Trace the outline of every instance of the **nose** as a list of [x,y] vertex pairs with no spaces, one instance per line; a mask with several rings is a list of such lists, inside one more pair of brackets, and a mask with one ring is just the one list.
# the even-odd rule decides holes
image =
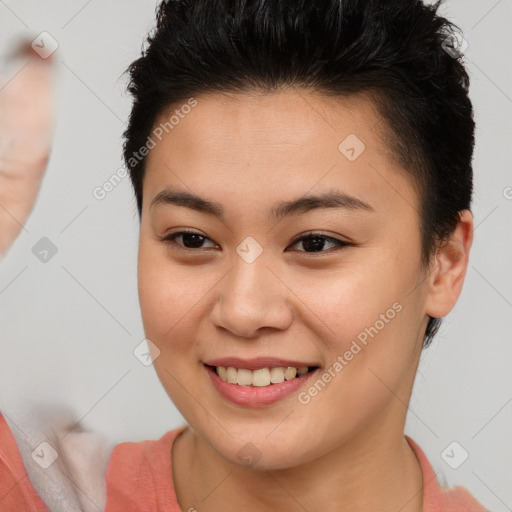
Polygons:
[[262,255],[255,261],[249,264],[237,255],[233,269],[218,283],[216,302],[212,310],[212,320],[215,326],[225,329],[236,336],[250,339],[261,335],[264,330],[273,329],[284,330],[291,324],[293,316],[291,306],[288,299],[292,293]]

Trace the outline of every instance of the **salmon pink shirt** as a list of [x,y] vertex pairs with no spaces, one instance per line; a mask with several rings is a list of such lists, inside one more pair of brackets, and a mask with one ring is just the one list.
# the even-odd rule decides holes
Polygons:
[[[158,440],[150,440],[138,442],[123,442],[114,447],[108,463],[106,478],[107,500],[105,512],[185,512],[180,510],[173,485],[171,458],[172,441],[187,427],[183,426],[166,433]],[[3,415],[0,412],[0,512],[51,512],[37,493],[27,475],[22,458],[14,437]],[[457,487],[450,489],[441,488],[433,468],[420,448],[409,436],[405,437],[418,459],[423,474],[424,490],[423,512],[490,512],[479,504],[465,488]]]

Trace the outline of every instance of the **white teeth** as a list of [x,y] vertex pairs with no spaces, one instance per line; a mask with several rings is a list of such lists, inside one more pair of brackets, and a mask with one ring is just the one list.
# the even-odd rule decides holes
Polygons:
[[[237,384],[237,380],[238,372],[235,368],[231,367],[227,367],[227,382],[233,384]],[[221,374],[218,375],[222,378]],[[217,369],[219,368],[218,366]]]
[[238,385],[242,385],[247,386],[252,385],[252,371],[247,369],[239,369],[238,372],[238,376],[237,381]]
[[252,371],[252,385],[255,386],[261,387],[270,385],[271,381],[270,380],[270,371],[267,367],[262,369]]
[[270,368],[270,378],[271,382],[275,384],[280,383],[284,381],[284,373],[285,369],[281,367]]
[[227,367],[218,366],[215,371],[223,381],[244,386],[266,387],[272,384],[278,384],[287,380],[291,380],[307,373],[308,367],[301,367],[297,368],[293,367],[283,367],[263,368],[252,371],[247,369],[237,369],[233,367]]
[[296,377],[297,371],[298,370],[294,367],[289,367],[285,370],[284,375],[285,380],[290,380]]
[[217,367],[217,373],[220,377],[222,380],[227,381],[227,371],[225,367]]

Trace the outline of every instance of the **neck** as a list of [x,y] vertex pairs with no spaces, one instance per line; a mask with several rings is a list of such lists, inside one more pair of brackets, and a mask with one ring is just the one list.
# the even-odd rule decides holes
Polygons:
[[[182,510],[219,511],[229,512],[242,509],[247,512],[258,511],[288,510],[292,507],[305,510],[322,510],[326,512],[366,512],[370,510],[399,510],[403,512],[421,512],[423,500],[423,482],[421,469],[414,453],[403,435],[404,417],[401,423],[390,430],[390,420],[397,415],[388,414],[383,420],[363,429],[329,453],[303,465],[277,470],[257,470],[241,467],[223,458],[189,428],[178,439],[173,451],[173,468],[180,468],[174,474],[175,489]],[[194,475],[194,480],[190,479],[187,475]]]

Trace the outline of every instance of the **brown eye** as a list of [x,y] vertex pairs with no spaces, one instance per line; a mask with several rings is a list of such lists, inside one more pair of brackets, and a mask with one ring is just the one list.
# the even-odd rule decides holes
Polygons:
[[[302,244],[304,250],[298,252],[313,253],[330,253],[343,247],[352,245],[351,243],[342,241],[319,233],[310,233],[295,240],[292,245]],[[334,246],[325,250],[326,244],[333,244]]]
[[[177,245],[184,249],[188,249],[192,250],[197,249],[203,249],[203,243],[210,239],[207,237],[198,233],[190,231],[180,231],[167,236],[161,239],[165,243]],[[177,242],[175,241],[181,237],[182,242]]]

